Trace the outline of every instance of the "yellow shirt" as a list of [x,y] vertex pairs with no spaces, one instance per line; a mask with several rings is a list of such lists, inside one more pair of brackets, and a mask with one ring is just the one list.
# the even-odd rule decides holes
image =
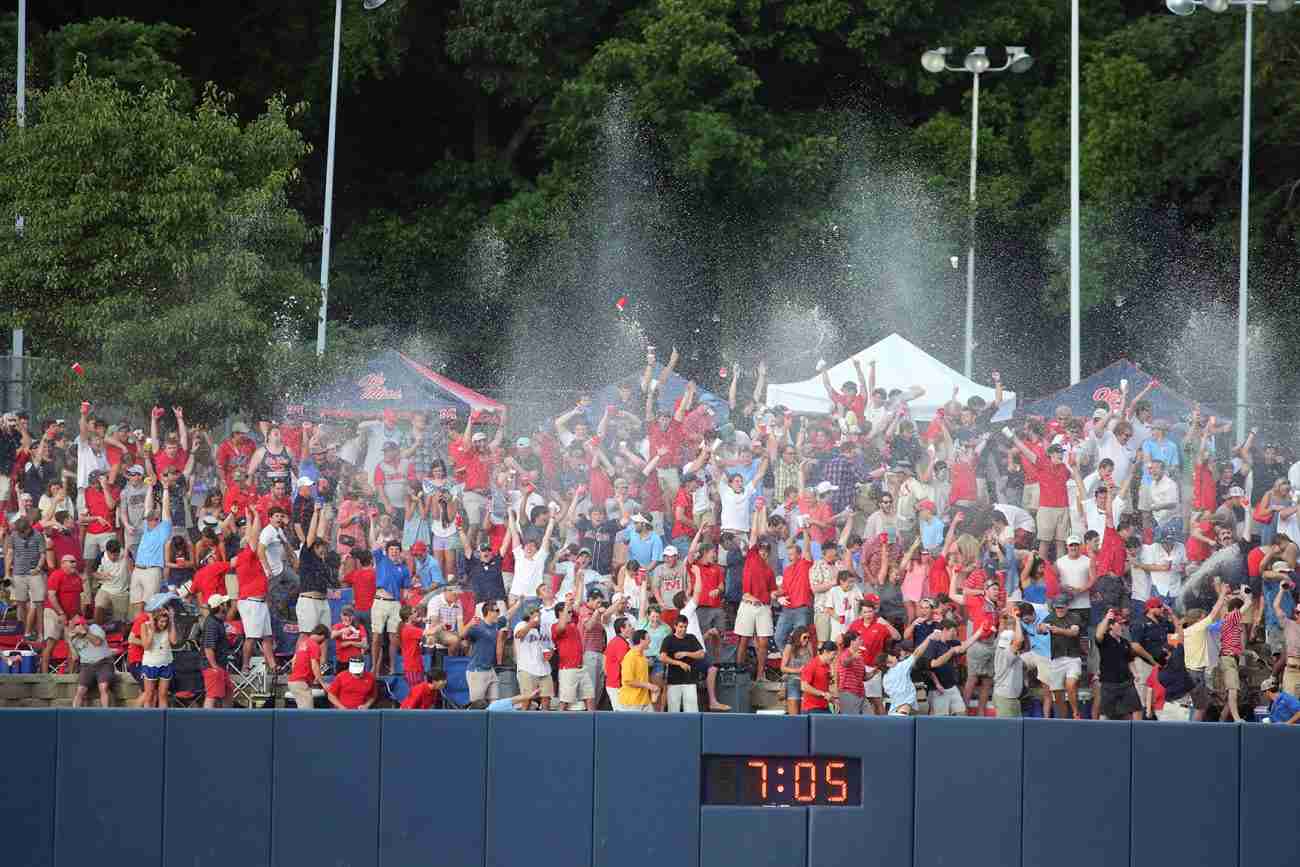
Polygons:
[[640,706],[650,704],[650,694],[648,689],[628,686],[630,682],[648,683],[650,679],[648,661],[642,652],[634,646],[624,656],[621,663],[621,684],[619,695],[619,702],[626,706]]
[[1184,639],[1184,665],[1190,671],[1204,671],[1208,665],[1207,650],[1208,629],[1212,624],[1211,618],[1207,616],[1191,626],[1184,627],[1183,633]]

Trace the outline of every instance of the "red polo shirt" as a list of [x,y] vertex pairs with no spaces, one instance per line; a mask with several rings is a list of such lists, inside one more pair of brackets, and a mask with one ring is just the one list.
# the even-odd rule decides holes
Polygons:
[[[821,661],[820,656],[815,656],[801,669],[800,676],[801,682],[806,682],[815,688],[824,691],[829,691],[831,672],[830,665]],[[828,709],[828,700],[805,690],[802,693],[801,708],[804,712],[817,709]]]
[[250,548],[245,548],[238,553],[234,562],[238,580],[238,594],[240,600],[256,597],[265,599],[268,586],[268,580],[260,560],[254,550]]
[[47,584],[47,596],[44,603],[45,608],[52,610],[54,606],[49,602],[48,592],[54,593],[64,613],[69,619],[81,613],[81,597],[83,589],[83,582],[80,575],[57,569],[50,573]]
[[1053,463],[1050,457],[1045,456],[1040,458],[1036,466],[1036,476],[1040,487],[1039,506],[1051,508],[1068,508],[1067,483],[1071,476],[1069,468],[1065,463]]
[[630,648],[626,640],[620,636],[616,636],[608,644],[605,651],[605,678],[607,690],[611,690],[621,688],[621,665],[624,656],[629,652]]
[[743,592],[752,596],[765,605],[770,604],[771,594],[775,584],[775,576],[772,567],[761,557],[759,546],[753,546],[747,552],[742,574],[742,588]]
[[483,493],[487,491],[489,484],[489,462],[484,459],[484,455],[477,451],[472,445],[466,447],[463,437],[459,437],[449,445],[449,456],[457,468],[464,471],[464,482],[467,490]]
[[90,534],[99,534],[108,533],[113,530],[113,511],[108,506],[103,490],[97,486],[87,487],[84,494],[86,510],[92,519],[86,526],[86,532]]
[[1097,576],[1109,575],[1120,576],[1125,574],[1127,566],[1127,558],[1124,540],[1114,528],[1106,526],[1103,532],[1102,543],[1097,556]]
[[697,607],[716,608],[721,606],[722,598],[721,594],[714,596],[711,591],[723,587],[723,572],[721,567],[715,563],[707,564],[697,563],[699,580],[701,584],[700,600]]
[[350,709],[357,709],[375,693],[376,681],[373,672],[365,672],[359,677],[354,676],[348,671],[343,671],[335,677],[334,681],[328,686],[328,692],[338,698],[344,707]]
[[799,560],[786,567],[783,574],[782,589],[787,598],[786,606],[792,608],[798,608],[812,606],[813,598],[810,583],[810,572],[813,562],[801,556]]
[[888,626],[878,618],[869,625],[860,617],[848,627],[848,631],[861,635],[863,640],[862,658],[867,666],[873,666],[878,655],[883,652],[886,644],[891,636]]

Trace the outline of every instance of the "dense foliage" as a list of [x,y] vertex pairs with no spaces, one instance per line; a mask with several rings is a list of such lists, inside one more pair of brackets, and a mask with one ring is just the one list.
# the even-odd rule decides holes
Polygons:
[[[926,74],[918,60],[926,47],[987,45],[996,66],[1006,44],[1026,45],[1037,61],[1028,74],[985,76],[981,94],[976,378],[997,366],[1030,393],[1064,385],[1069,76],[1068,2],[906,0],[392,0],[374,13],[345,7],[331,325],[349,347],[369,328],[438,346],[447,371],[477,385],[533,393],[596,381],[640,355],[643,337],[683,346],[685,367],[701,376],[725,359],[771,359],[775,379],[810,375],[818,356],[834,357],[894,330],[959,366],[963,274],[949,263],[966,248],[970,76]],[[52,0],[32,9],[30,128],[20,137],[9,123],[0,146],[0,201],[27,214],[27,237],[0,241],[0,280],[6,309],[28,326],[37,353],[103,359],[105,377],[132,372],[115,397],[134,403],[213,388],[220,402],[259,382],[258,400],[283,392],[284,377],[250,372],[286,342],[310,340],[323,175],[333,3],[154,5],[96,2],[93,18],[86,2]],[[1083,87],[1085,368],[1128,354],[1210,400],[1230,393],[1234,342],[1243,15],[1173,17],[1154,1],[1085,5]],[[1256,356],[1282,368],[1255,396],[1281,398],[1297,371],[1283,339],[1300,324],[1296,291],[1300,172],[1292,155],[1300,136],[1300,12],[1280,15],[1257,11],[1251,232]],[[186,357],[205,363],[190,383],[171,381]],[[0,48],[12,58],[13,17],[0,22]]]

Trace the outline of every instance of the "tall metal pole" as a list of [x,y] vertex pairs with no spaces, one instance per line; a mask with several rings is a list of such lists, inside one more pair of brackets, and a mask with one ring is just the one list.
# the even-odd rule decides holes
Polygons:
[[1245,28],[1241,174],[1241,204],[1239,246],[1239,300],[1235,426],[1239,439],[1246,436],[1247,412],[1248,314],[1249,210],[1251,135],[1253,24],[1253,3],[1247,3],[1245,9]]
[[1079,383],[1081,376],[1080,252],[1080,69],[1079,0],[1071,0],[1071,39],[1070,140],[1070,189],[1069,292],[1070,378],[1071,384]]
[[325,196],[320,273],[321,301],[319,313],[316,351],[318,356],[324,354],[326,346],[330,253],[332,222],[332,202],[334,171],[337,108],[343,0],[336,0],[336,9],[334,33],[328,137]]
[[[16,89],[16,110],[17,126],[21,129],[25,127],[26,89],[25,73],[26,59],[26,31],[27,27],[26,0],[18,0],[18,19]],[[24,374],[22,357],[24,352],[24,330],[20,327],[14,327],[12,335],[10,378],[13,382],[10,403],[11,407],[17,407],[22,403],[24,394],[23,381]],[[19,213],[16,217],[15,232],[21,239],[24,229],[24,216]]]
[[965,324],[964,374],[968,380],[972,378],[973,362],[974,330],[975,235],[976,225],[976,217],[975,213],[978,155],[980,75],[973,72],[972,122],[971,131],[971,157],[969,187],[969,199],[970,209],[968,229],[969,239],[966,280],[967,284]]

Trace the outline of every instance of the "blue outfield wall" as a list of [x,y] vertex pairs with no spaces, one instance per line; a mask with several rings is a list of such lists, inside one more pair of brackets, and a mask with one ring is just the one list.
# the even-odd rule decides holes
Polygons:
[[[1234,867],[1277,862],[1277,835],[1288,832],[1300,778],[1300,731],[1276,726],[981,719],[443,712],[79,710],[0,710],[0,736],[9,747],[0,811],[8,861],[33,867],[79,867],[91,863],[138,867],[331,864],[352,867],[401,867],[425,862],[502,867],[526,862],[540,867],[834,865],[870,860],[914,867],[1085,867],[1166,863]],[[708,755],[860,757],[863,777],[861,806],[758,807],[701,805],[701,757]]]

